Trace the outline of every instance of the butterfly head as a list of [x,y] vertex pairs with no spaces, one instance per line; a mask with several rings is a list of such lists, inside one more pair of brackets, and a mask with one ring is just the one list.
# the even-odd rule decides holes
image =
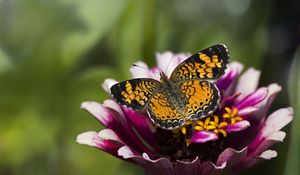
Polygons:
[[165,81],[169,79],[168,78],[166,74],[162,71],[160,73],[160,79],[161,81]]

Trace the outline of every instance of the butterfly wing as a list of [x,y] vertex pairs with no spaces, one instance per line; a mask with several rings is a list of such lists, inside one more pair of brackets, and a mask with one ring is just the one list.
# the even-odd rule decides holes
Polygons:
[[185,80],[190,79],[206,79],[213,80],[217,79],[222,75],[224,74],[226,67],[228,63],[229,57],[228,51],[225,45],[219,44],[210,47],[201,51],[200,52],[193,55],[178,65],[172,73],[171,76],[170,80],[175,81]]
[[220,95],[219,91],[214,83],[208,81],[196,80],[189,80],[182,83],[180,83],[179,87],[182,94],[186,99],[186,104],[185,108],[187,113],[187,117],[192,120],[197,120],[205,117],[208,115],[212,114],[215,110],[219,101]]
[[125,105],[134,109],[144,109],[147,104],[156,91],[158,90],[160,86],[160,82],[153,79],[143,78],[139,79],[133,79],[121,82],[116,84],[111,87],[111,93],[115,99],[115,100],[121,104]]
[[151,99],[148,105],[148,107],[147,111],[150,118],[155,124],[165,129],[174,129],[180,127],[185,123],[185,119],[174,106],[170,100],[166,92],[157,92]]

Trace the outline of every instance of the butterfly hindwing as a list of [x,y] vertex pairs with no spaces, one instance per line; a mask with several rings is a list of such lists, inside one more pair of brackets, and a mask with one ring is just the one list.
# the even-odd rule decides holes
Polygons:
[[182,126],[185,122],[185,118],[179,112],[175,107],[170,100],[169,96],[164,92],[157,92],[151,99],[148,105],[148,107],[147,111],[149,116],[154,123],[161,127],[165,129],[174,129]]
[[200,52],[195,54],[188,58],[177,66],[173,72],[172,72],[170,80],[175,81],[194,79],[204,79],[215,80],[219,78],[220,76],[224,74],[226,67],[228,63],[229,56],[228,51],[225,45],[219,44],[210,47],[201,51]]
[[111,93],[118,103],[125,105],[134,109],[141,109],[145,108],[147,104],[155,92],[159,89],[160,85],[160,82],[153,79],[146,78],[142,78],[138,79],[133,79],[121,82],[116,84],[111,87]]
[[219,101],[220,96],[219,91],[214,83],[208,81],[200,80],[189,80],[182,83],[180,83],[180,89],[183,96],[185,96],[187,102],[185,106],[186,112],[188,114],[186,114],[189,119],[195,120],[203,118],[215,111],[217,105]]

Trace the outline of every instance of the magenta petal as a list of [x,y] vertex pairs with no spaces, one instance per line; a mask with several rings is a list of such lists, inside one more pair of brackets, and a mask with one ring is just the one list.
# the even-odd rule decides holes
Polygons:
[[186,161],[176,161],[175,166],[175,171],[176,175],[200,175],[201,171],[201,163],[198,157],[197,158],[190,162],[191,161],[184,162]]
[[250,122],[246,120],[242,120],[244,121],[237,122],[234,124],[229,124],[223,128],[225,130],[229,133],[234,132],[238,132],[244,130],[250,126]]
[[144,141],[153,146],[154,143],[155,145],[155,138],[154,133],[152,130],[152,123],[149,119],[149,117],[141,114],[142,113],[137,113],[137,112],[129,108],[123,108],[124,112],[125,112],[127,117],[131,124],[136,130],[144,140]]
[[239,74],[243,68],[243,65],[237,62],[231,62],[228,67],[225,72],[225,73],[217,82],[217,87],[221,90],[222,90],[226,91],[228,87],[232,85],[232,84]]
[[[136,149],[141,152],[145,151],[149,151],[149,153],[153,153],[152,152],[149,148],[145,146],[143,142],[135,132],[131,126],[128,120],[118,104],[115,101],[111,100],[106,100],[104,104],[104,105],[94,102],[86,102],[82,103],[81,107],[89,112],[95,117],[107,128],[111,129],[117,133],[121,138],[127,138],[123,141],[131,147]],[[104,106],[110,106],[110,108],[106,107]]]
[[172,164],[169,160],[165,158],[161,158],[154,160],[150,159],[148,155],[145,153],[144,152],[142,156],[136,154],[127,146],[122,146],[118,151],[118,155],[123,157],[125,159],[131,160],[143,168],[147,174],[152,175],[163,175],[167,174],[170,175],[174,175],[174,170]]
[[204,143],[210,141],[216,140],[218,139],[218,135],[216,133],[208,131],[202,130],[204,131],[198,131],[194,133],[193,134],[192,138],[190,140],[191,143]]
[[240,103],[236,104],[236,108],[240,109],[251,106],[254,106],[263,100],[264,100],[268,93],[268,89],[263,87],[264,88],[260,88],[254,92],[250,94],[239,102]]
[[219,156],[216,165],[221,165],[225,163],[226,163],[226,169],[233,169],[237,168],[236,166],[246,157],[247,153],[247,148],[245,148],[240,151],[235,150],[231,148],[226,148]]

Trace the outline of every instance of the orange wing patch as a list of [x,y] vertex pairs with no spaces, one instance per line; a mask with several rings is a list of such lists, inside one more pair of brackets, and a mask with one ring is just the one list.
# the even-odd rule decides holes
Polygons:
[[209,79],[213,80],[217,79],[222,75],[224,74],[226,67],[228,62],[229,56],[227,49],[224,45],[215,45],[211,47],[203,50],[196,54],[195,54],[188,58],[184,61],[178,66],[175,69],[172,73],[170,80],[177,81],[183,80],[198,79]]
[[181,88],[180,86],[181,91],[186,98],[187,99],[187,103],[185,107],[187,111],[187,115],[190,119],[194,120],[206,117],[206,115],[210,115],[215,109],[219,100],[219,92],[215,85],[212,83],[208,81],[192,80],[182,83]]
[[149,84],[148,82],[142,81],[137,84],[133,90],[132,84],[128,80],[125,85],[125,90],[121,92],[122,97],[123,95],[123,100],[130,104],[133,100],[136,100],[140,105],[144,105],[148,100],[148,94],[151,93],[150,89],[152,88]]
[[200,67],[199,64],[197,68],[196,68],[198,73],[200,74],[200,78],[213,78],[213,68],[222,68],[222,64],[223,60],[219,60],[217,55],[213,55],[212,58],[203,53],[199,53],[199,59],[206,63],[203,64],[202,63]]
[[119,103],[124,104],[135,109],[139,109],[144,108],[147,103],[151,97],[156,91],[159,88],[160,84],[158,81],[150,79],[132,79],[134,80],[130,80],[119,83],[115,85],[111,88],[111,93],[112,93],[114,97]]
[[168,95],[167,97],[165,93],[162,92],[158,92],[160,93],[155,94],[151,99],[148,106],[148,113],[153,122],[157,124],[161,127],[167,129],[174,129],[180,127],[184,124],[185,120],[183,116],[178,112],[174,106],[169,100]]
[[222,60],[219,61],[217,55],[213,55],[213,58],[208,57],[206,54],[200,53],[199,55],[199,59],[205,63],[192,62],[184,64],[177,70],[177,76],[181,78],[179,79],[187,79],[200,78],[205,79],[209,78],[209,79],[213,78],[214,74],[215,68],[219,69],[222,68]]

